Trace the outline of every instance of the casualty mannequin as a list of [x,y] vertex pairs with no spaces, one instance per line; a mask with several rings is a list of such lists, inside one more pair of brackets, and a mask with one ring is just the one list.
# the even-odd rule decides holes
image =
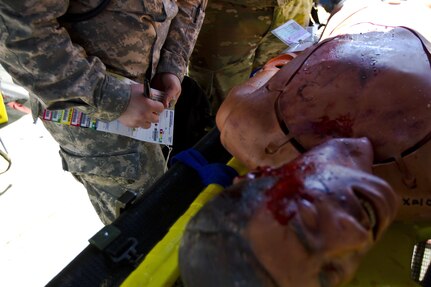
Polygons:
[[[226,190],[222,195],[205,207],[188,225],[180,252],[181,276],[193,286],[200,278],[219,278],[224,286],[338,286],[351,280],[362,257],[379,237],[379,233],[394,220],[428,222],[431,218],[431,213],[426,206],[398,206],[400,197],[409,194],[424,200],[431,200],[431,104],[430,33],[425,21],[431,16],[430,9],[418,2],[385,3],[377,0],[344,2],[330,19],[319,43],[298,55],[284,55],[275,61],[271,61],[253,78],[232,90],[216,115],[223,145],[237,158],[256,171],[243,181]],[[354,171],[358,177],[344,177]],[[337,189],[337,181],[343,188]]]

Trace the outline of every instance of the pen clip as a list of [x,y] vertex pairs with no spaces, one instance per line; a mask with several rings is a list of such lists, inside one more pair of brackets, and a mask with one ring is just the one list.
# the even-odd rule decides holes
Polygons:
[[144,80],[144,97],[149,98],[151,98],[151,93],[150,82],[146,77]]

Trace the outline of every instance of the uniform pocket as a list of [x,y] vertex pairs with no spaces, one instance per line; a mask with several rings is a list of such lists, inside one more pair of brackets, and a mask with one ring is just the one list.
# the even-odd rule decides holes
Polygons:
[[84,174],[110,178],[116,178],[120,181],[122,179],[129,183],[139,180],[141,174],[139,153],[135,152],[131,153],[114,155],[92,156],[81,156],[72,154],[62,149],[59,152],[62,159],[63,169],[74,174]]

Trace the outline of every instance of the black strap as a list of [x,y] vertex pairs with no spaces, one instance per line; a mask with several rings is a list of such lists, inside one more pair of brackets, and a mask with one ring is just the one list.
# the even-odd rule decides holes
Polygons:
[[72,23],[85,21],[90,19],[96,16],[103,11],[110,2],[112,0],[101,0],[100,4],[98,6],[91,10],[83,13],[67,13],[64,15],[58,18],[61,21],[66,22],[70,22]]
[[[70,286],[88,287],[101,286],[120,286],[141,261],[167,233],[171,227],[197,197],[204,187],[197,172],[184,164],[177,162],[147,190],[145,194],[139,198],[127,209],[108,227],[103,228],[86,248],[46,285],[47,287]],[[225,163],[233,157],[221,145],[219,132],[215,127],[193,147],[201,153],[209,163]]]

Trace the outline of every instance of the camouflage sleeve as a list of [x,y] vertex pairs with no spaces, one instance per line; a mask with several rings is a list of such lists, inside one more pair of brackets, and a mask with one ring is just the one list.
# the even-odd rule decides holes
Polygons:
[[130,97],[130,87],[119,80],[105,73],[105,66],[98,58],[88,57],[82,47],[73,44],[66,30],[59,26],[57,18],[66,12],[69,0],[31,0],[25,1],[5,0],[0,2],[0,62],[11,75],[16,82],[37,96],[44,105],[51,109],[61,109],[71,107],[77,107],[82,111],[102,120],[112,120],[118,118],[128,105]]
[[204,12],[207,4],[207,0],[177,0],[179,10],[177,15],[173,20],[167,39],[162,49],[160,60],[157,70],[158,73],[165,72],[169,72],[177,75],[182,82],[190,56],[197,39],[197,37],[203,21],[205,13]]

